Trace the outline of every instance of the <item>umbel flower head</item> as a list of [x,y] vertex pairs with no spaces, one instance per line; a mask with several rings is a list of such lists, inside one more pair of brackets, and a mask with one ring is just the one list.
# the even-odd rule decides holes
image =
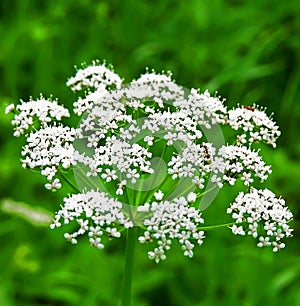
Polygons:
[[[89,66],[81,68],[67,83],[73,91],[82,95],[73,103],[73,113],[81,119],[77,127],[69,127],[60,122],[65,117],[70,117],[69,111],[55,100],[42,98],[21,103],[15,107],[9,105],[6,112],[15,112],[13,121],[15,137],[25,133],[27,141],[21,153],[23,167],[40,170],[47,180],[45,187],[53,191],[60,188],[63,183],[69,184],[76,191],[64,198],[62,208],[57,212],[51,228],[68,224],[70,231],[64,236],[73,243],[77,243],[80,236],[87,235],[92,246],[102,249],[110,238],[120,238],[123,231],[137,225],[140,231],[138,242],[154,245],[148,253],[149,258],[158,262],[164,259],[174,240],[178,241],[185,256],[192,257],[195,245],[201,245],[205,237],[205,230],[210,226],[204,226],[203,210],[212,203],[203,205],[204,196],[211,191],[220,189],[225,185],[233,185],[240,180],[245,187],[228,209],[234,220],[229,226],[234,234],[250,235],[259,240],[257,246],[272,246],[274,252],[284,247],[283,238],[293,235],[288,223],[293,217],[283,201],[267,189],[259,190],[252,187],[266,180],[271,171],[260,155],[257,144],[263,142],[275,148],[277,139],[280,134],[277,124],[258,106],[239,106],[234,109],[227,109],[225,100],[206,91],[202,93],[196,89],[187,90],[176,84],[169,73],[158,74],[149,70],[139,78],[125,85],[111,67],[95,61]],[[230,141],[225,142],[222,130],[225,126],[230,132]],[[76,182],[68,174],[72,169]]]

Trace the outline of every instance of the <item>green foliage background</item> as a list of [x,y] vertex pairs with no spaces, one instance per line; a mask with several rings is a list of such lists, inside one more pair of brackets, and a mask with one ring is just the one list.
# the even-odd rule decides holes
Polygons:
[[[300,109],[300,24],[299,1],[249,0],[188,0],[131,0],[125,1],[63,0],[1,0],[0,5],[0,187],[0,198],[9,198],[43,208],[52,213],[59,208],[64,192],[50,193],[43,188],[44,180],[38,175],[22,169],[19,160],[23,139],[13,139],[9,116],[4,116],[4,109],[7,104],[43,93],[46,97],[53,93],[66,106],[71,106],[74,96],[65,85],[66,79],[74,73],[74,66],[97,58],[113,64],[117,72],[128,81],[139,76],[147,66],[158,71],[171,70],[177,82],[186,87],[198,87],[215,91],[227,98],[229,106],[257,103],[267,107],[281,127],[282,134],[276,150],[264,148],[265,160],[273,165],[273,173],[266,183],[277,195],[283,195],[295,216],[293,223],[295,234],[281,253],[273,254],[271,250],[258,249],[252,239],[234,237],[227,229],[208,233],[204,245],[196,249],[194,259],[184,258],[176,245],[166,261],[157,265],[147,259],[145,246],[138,246],[133,289],[134,306],[191,306],[238,305],[253,306],[300,305],[299,217],[300,173],[299,157],[300,153],[299,131]],[[83,241],[72,247],[63,237],[63,230],[50,231],[47,227],[39,227],[18,216],[7,213],[1,209],[0,214],[0,306],[76,306],[117,305],[123,266],[124,240],[113,241],[104,251],[94,250]],[[236,196],[237,190],[225,190],[219,193],[215,204],[209,207],[204,216],[213,224],[226,219],[225,206]]]

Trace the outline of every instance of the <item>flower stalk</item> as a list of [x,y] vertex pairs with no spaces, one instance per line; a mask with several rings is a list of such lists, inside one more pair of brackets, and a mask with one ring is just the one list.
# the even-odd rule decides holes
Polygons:
[[131,304],[131,298],[133,271],[135,252],[135,248],[137,237],[137,228],[136,226],[127,230],[126,244],[125,255],[125,263],[123,273],[122,295],[121,300],[121,306],[130,306]]

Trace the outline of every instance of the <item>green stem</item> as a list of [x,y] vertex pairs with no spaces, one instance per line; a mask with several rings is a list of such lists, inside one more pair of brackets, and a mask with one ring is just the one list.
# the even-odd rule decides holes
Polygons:
[[154,196],[154,193],[158,191],[164,184],[167,180],[168,179],[168,175],[166,175],[162,182],[159,186],[160,187],[156,187],[156,189],[152,190],[150,190],[147,194],[146,200],[143,202],[146,203]]
[[[91,178],[87,176],[87,172],[81,168],[78,167],[77,170],[80,171],[81,177],[80,175],[80,179],[85,185],[85,187],[90,187],[94,189],[98,189],[99,187],[96,183],[95,185],[93,178]],[[99,177],[100,183],[101,181]]]
[[[160,189],[166,181],[168,179],[168,175],[167,173],[164,179],[161,184],[160,184],[158,188],[157,187],[153,190],[148,191],[146,195],[145,200],[142,202],[146,203],[153,197],[154,193]],[[167,144],[164,145],[162,152],[160,156],[160,160],[157,168],[159,169],[159,165],[165,160],[163,158],[167,150]],[[157,174],[153,173],[152,175],[152,179],[150,181],[150,186],[155,181]],[[156,141],[162,141],[160,140],[162,139],[158,140]]]
[[71,187],[77,192],[80,193],[80,191],[77,187],[77,186],[74,185],[65,174],[60,171],[59,173],[61,176],[69,185]]
[[[181,197],[182,195],[186,195],[189,190],[191,189],[191,190],[195,188],[195,186],[196,185],[192,184],[183,191],[176,195],[177,198]],[[172,194],[173,191],[174,193],[174,189],[172,190],[167,194],[166,195],[165,194],[166,198],[171,194]]]
[[199,230],[212,230],[217,228],[226,227],[237,224],[241,224],[240,225],[243,223],[230,222],[230,223],[221,224],[217,225],[214,225],[202,227],[196,228]]
[[143,189],[144,181],[141,176],[139,183],[139,186],[137,190],[134,192],[136,193],[134,205],[137,206],[139,206],[141,197],[143,193]]
[[131,298],[132,276],[134,259],[135,247],[137,235],[137,227],[133,227],[133,228],[128,229],[127,234],[126,246],[125,257],[125,262],[123,278],[122,298],[121,302],[121,306],[130,306],[131,304]]
[[202,197],[204,195],[217,188],[217,186],[214,186],[209,189],[201,193],[197,194],[197,198]]

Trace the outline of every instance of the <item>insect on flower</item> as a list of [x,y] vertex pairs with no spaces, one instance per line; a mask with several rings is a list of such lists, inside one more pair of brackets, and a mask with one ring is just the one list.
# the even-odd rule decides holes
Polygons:
[[243,105],[243,109],[244,108],[248,110],[253,112],[255,109],[254,107],[250,107],[250,106]]

